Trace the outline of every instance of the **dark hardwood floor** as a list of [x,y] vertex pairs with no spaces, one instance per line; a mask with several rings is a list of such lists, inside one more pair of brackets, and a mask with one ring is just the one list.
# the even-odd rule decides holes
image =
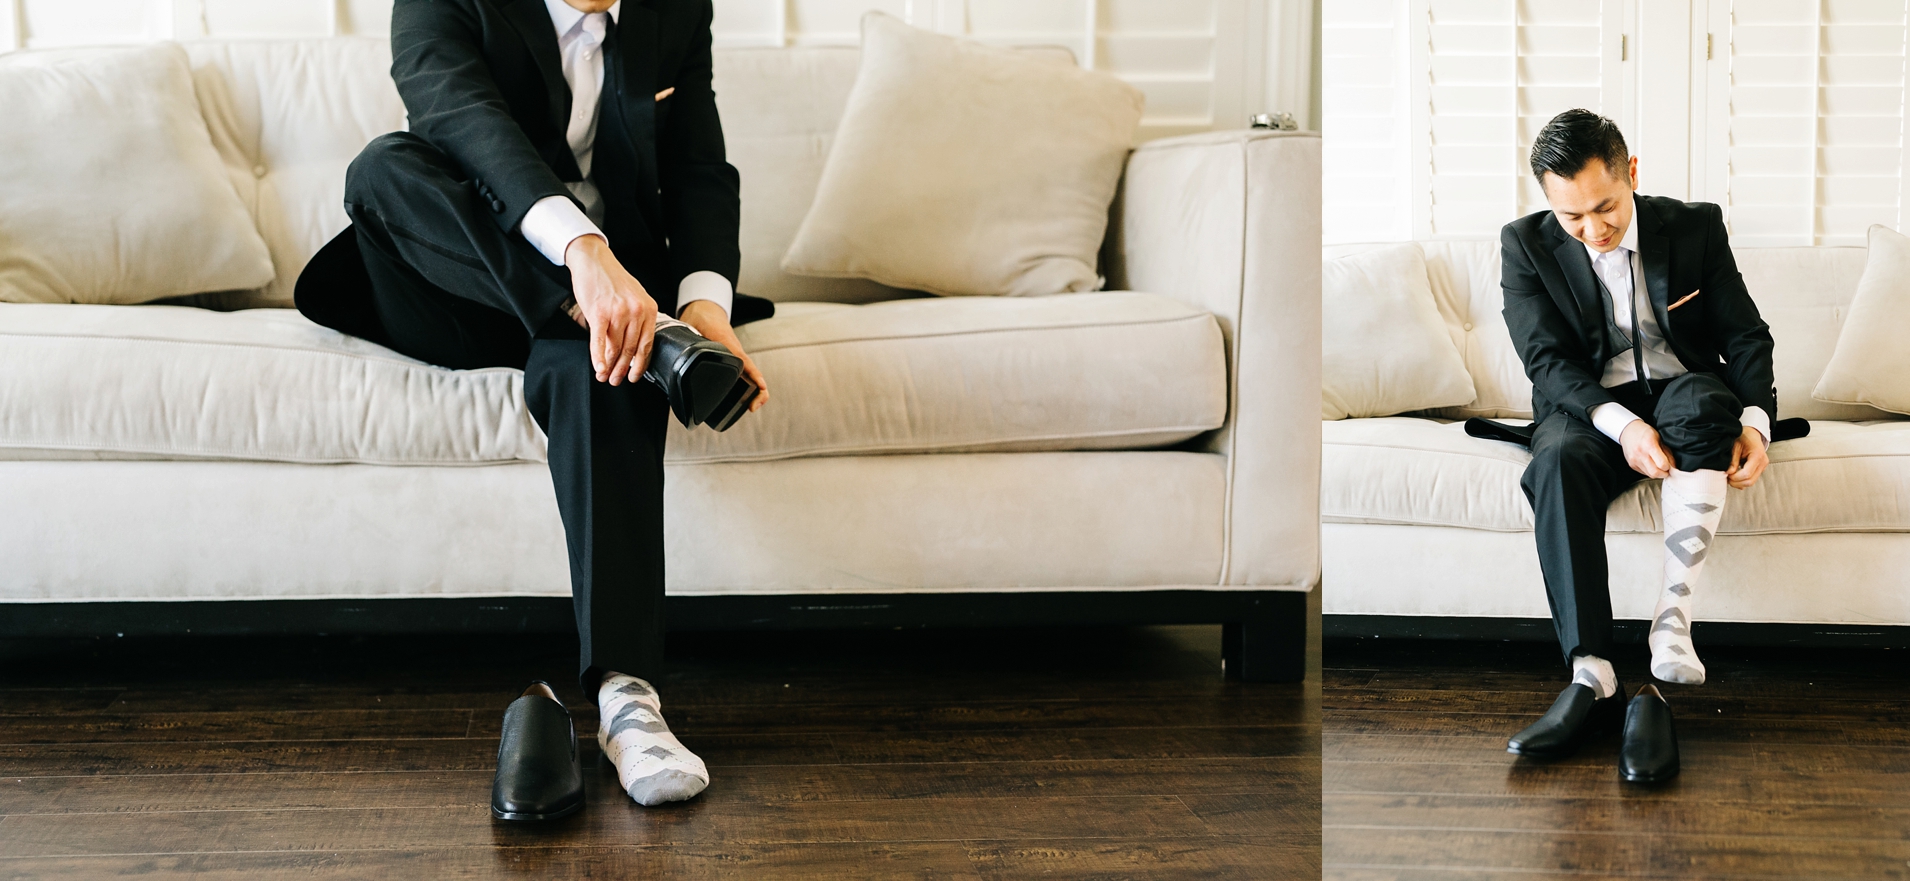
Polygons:
[[[1616,773],[1617,734],[1591,742],[1572,759],[1542,765],[1505,753],[1505,739],[1547,709],[1567,680],[1555,644],[1334,640],[1326,643],[1322,734],[1325,877],[1346,880],[1487,878],[1910,878],[1910,658],[1901,650],[1699,648],[1711,680],[1703,686],[1662,686],[1679,726],[1683,773],[1668,785],[1652,789],[1622,783]],[[1617,667],[1629,689],[1647,682],[1644,646],[1627,646]]]
[[[647,810],[628,801],[596,751],[594,708],[575,684],[572,639],[540,636],[189,638],[0,643],[0,878],[679,878],[1319,878],[1319,667],[1305,684],[1246,684],[1221,678],[1219,627],[673,634],[672,676],[661,684],[666,718],[712,768],[712,786],[691,803]],[[487,809],[501,711],[530,678],[550,679],[571,706],[585,755],[589,804],[581,815],[544,826],[493,823]]]

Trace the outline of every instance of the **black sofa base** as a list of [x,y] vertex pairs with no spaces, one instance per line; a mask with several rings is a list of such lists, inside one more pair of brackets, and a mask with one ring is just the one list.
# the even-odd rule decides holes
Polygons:
[[[929,627],[1097,626],[1182,624],[1222,624],[1226,675],[1250,681],[1291,682],[1304,678],[1308,594],[1294,591],[1164,591],[1114,592],[720,596],[668,597],[665,611],[672,630],[713,630]],[[501,598],[401,598],[366,600],[252,600],[0,604],[0,638],[178,635],[252,635],[290,633],[350,634],[456,632],[494,633],[570,631],[576,626],[568,597],[509,597]]]
[[[1557,639],[1550,619],[1540,618],[1349,615],[1323,615],[1323,636],[1328,639],[1366,638],[1553,642]],[[1910,626],[1896,625],[1867,626],[1818,624],[1717,622],[1695,622],[1693,640],[1710,645],[1875,648],[1910,648]],[[1648,620],[1616,620],[1614,640],[1622,644],[1645,644]]]

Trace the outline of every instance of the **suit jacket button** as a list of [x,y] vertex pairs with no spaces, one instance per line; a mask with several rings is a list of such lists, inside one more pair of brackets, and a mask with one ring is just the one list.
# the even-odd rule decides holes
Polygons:
[[501,214],[504,209],[504,205],[501,201],[491,200],[490,205],[494,213],[499,213]]

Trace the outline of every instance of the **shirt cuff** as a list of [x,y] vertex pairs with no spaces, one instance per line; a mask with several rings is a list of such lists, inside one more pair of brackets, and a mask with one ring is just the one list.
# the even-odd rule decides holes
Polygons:
[[1623,405],[1615,401],[1604,403],[1594,407],[1589,413],[1594,427],[1614,441],[1618,443],[1624,429],[1633,421],[1639,418]]
[[563,266],[568,245],[580,236],[594,234],[602,237],[602,232],[569,197],[552,195],[538,200],[527,212],[520,223],[519,230],[526,240],[553,264]]
[[1771,430],[1769,414],[1760,407],[1752,406],[1744,409],[1741,415],[1741,425],[1756,429],[1762,437],[1767,448],[1770,444]]
[[714,271],[703,270],[689,273],[680,282],[677,295],[678,315],[691,302],[697,300],[709,300],[722,309],[726,317],[731,314],[734,294],[733,286],[726,277]]

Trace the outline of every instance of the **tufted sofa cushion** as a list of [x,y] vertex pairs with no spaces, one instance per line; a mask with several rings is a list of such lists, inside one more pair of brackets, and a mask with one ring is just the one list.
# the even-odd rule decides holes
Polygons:
[[[1323,522],[1447,526],[1498,531],[1528,531],[1533,528],[1530,508],[1518,482],[1531,455],[1517,445],[1468,437],[1460,423],[1408,417],[1390,417],[1324,423],[1322,512]],[[1723,534],[1910,531],[1910,420],[1814,423],[1812,435],[1771,446],[1771,466],[1753,489],[1732,492],[1720,529]],[[1643,480],[1612,503],[1607,529],[1615,533],[1659,533],[1659,481]]]
[[[1173,443],[1224,423],[1227,404],[1224,348],[1214,316],[1160,295],[1100,293],[1013,301],[903,300],[859,306],[795,302],[776,318],[744,326],[739,333],[772,382],[773,404],[724,433],[675,430],[668,451],[677,461],[712,462],[869,453],[1137,448]],[[472,465],[543,458],[543,437],[522,404],[521,373],[514,369],[447,371],[312,324],[290,309],[219,312],[172,306],[0,305],[0,458],[207,458],[319,463]]]

